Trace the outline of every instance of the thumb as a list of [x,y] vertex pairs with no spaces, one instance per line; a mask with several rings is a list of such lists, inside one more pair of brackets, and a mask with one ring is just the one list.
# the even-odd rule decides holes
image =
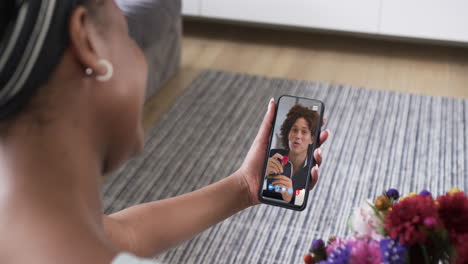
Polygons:
[[276,104],[274,100],[274,98],[271,98],[269,103],[268,106],[267,112],[263,120],[258,133],[255,139],[255,144],[267,145],[268,143],[269,137],[272,127],[272,125],[276,109]]

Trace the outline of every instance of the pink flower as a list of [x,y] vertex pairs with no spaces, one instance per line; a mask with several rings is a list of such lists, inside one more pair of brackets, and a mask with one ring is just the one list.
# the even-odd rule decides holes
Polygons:
[[369,264],[378,264],[382,263],[382,261],[379,242],[374,240],[362,239],[358,239],[356,240],[350,240],[346,243],[351,245],[351,256],[350,263]]
[[287,156],[283,156],[282,162],[283,166],[288,163],[289,159],[289,157]]
[[425,217],[423,224],[424,222],[424,225],[427,229],[432,231],[433,230],[437,227],[437,222],[436,218],[432,217],[427,217],[426,219]]
[[377,231],[378,228],[384,229],[383,228],[384,223],[376,216],[374,211],[366,201],[362,206],[354,209],[349,223],[351,229],[355,234],[357,238],[371,238],[375,240],[379,240],[383,238],[382,234]]
[[329,245],[326,250],[328,257],[336,249],[341,247],[346,246],[350,249],[349,263],[354,264],[378,264],[382,263],[382,260],[380,250],[380,246],[378,241],[370,239],[362,239],[351,237],[346,240],[340,239],[338,238]]

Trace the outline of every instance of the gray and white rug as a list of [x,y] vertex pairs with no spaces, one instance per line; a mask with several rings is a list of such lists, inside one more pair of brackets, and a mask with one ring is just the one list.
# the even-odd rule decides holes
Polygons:
[[311,194],[308,207],[305,211],[299,212],[263,205],[248,209],[216,225],[183,244],[160,255],[156,258],[164,263],[300,263],[312,240],[317,237],[326,238],[331,235],[345,235],[347,231],[347,221],[353,207],[359,205],[367,198],[373,198],[389,187],[396,187],[403,193],[427,189],[436,194],[440,194],[455,186],[468,191],[468,100],[415,95],[301,81],[278,79],[216,71],[206,71],[200,75],[147,135],[145,151],[142,155],[130,161],[107,182],[103,191],[106,213],[114,212],[135,204],[166,198],[192,191],[219,180],[227,176],[239,167],[257,132],[270,98],[286,94],[319,99],[326,104],[325,116],[328,120],[326,127],[333,133],[327,143],[322,146],[324,161],[320,171],[320,181]]

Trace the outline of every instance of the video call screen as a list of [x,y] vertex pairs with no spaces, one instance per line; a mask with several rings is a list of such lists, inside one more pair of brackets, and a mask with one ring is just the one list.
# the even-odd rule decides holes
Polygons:
[[307,184],[310,180],[310,168],[312,168],[312,150],[315,139],[314,137],[316,129],[319,129],[320,109],[320,105],[315,101],[302,98],[284,96],[279,99],[277,116],[275,121],[265,176],[264,177],[262,193],[263,197],[277,200],[297,206],[303,206]]

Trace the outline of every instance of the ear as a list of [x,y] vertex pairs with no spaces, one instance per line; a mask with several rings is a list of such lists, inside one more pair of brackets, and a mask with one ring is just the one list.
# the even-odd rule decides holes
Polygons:
[[69,27],[70,47],[79,64],[81,64],[83,68],[83,73],[86,68],[91,68],[96,75],[100,75],[105,74],[106,69],[101,65],[98,62],[100,58],[99,54],[102,54],[103,47],[102,41],[94,25],[91,20],[89,13],[85,8],[80,6],[73,11],[70,18]]

